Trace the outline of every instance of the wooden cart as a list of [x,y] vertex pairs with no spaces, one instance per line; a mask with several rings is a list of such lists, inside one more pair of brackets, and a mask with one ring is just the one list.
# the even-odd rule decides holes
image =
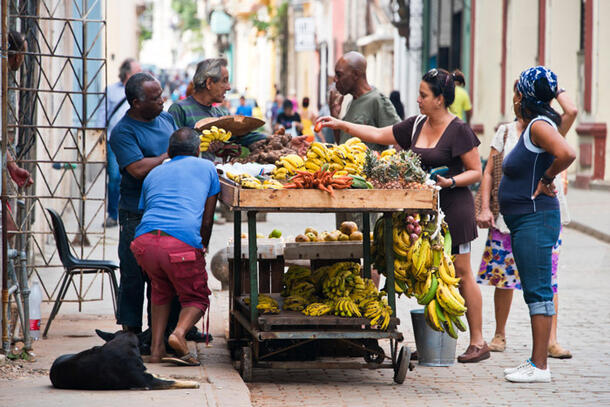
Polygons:
[[[259,277],[257,271],[256,212],[359,212],[364,214],[362,252],[364,277],[370,278],[371,269],[369,213],[382,212],[385,219],[384,228],[385,247],[392,247],[392,212],[406,211],[433,212],[437,211],[438,193],[434,190],[337,190],[332,197],[326,192],[310,189],[265,190],[243,189],[229,180],[221,178],[221,199],[234,213],[234,255],[235,259],[241,259],[241,213],[246,210],[248,221],[248,244],[250,305],[245,304],[240,265],[242,261],[234,261],[230,279],[230,327],[229,344],[233,358],[240,359],[240,372],[244,381],[252,380],[252,368],[366,368],[370,369],[389,368],[394,369],[394,382],[402,384],[410,365],[410,349],[403,345],[399,351],[397,344],[403,340],[402,334],[396,329],[400,322],[398,318],[392,316],[388,330],[384,331],[371,327],[368,318],[345,318],[334,316],[311,317],[298,312],[284,311],[276,315],[259,315],[258,310]],[[364,356],[365,362],[283,361],[274,360],[279,355],[297,348],[307,347],[318,341],[336,341],[350,347]],[[396,301],[394,285],[393,254],[392,249],[385,252],[388,302],[396,316]],[[389,339],[391,355],[387,356],[377,344],[378,339]],[[279,346],[262,346],[270,341],[280,342]],[[277,294],[272,294],[278,301],[281,309],[283,299]],[[264,276],[264,282],[275,276]]]

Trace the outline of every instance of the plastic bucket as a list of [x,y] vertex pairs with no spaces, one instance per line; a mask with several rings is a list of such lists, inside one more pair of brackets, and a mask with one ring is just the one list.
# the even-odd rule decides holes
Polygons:
[[418,356],[418,361],[420,365],[429,366],[449,366],[454,364],[455,360],[456,345],[457,341],[445,333],[435,331],[426,324],[424,313],[424,309],[411,310],[411,317],[415,339]]

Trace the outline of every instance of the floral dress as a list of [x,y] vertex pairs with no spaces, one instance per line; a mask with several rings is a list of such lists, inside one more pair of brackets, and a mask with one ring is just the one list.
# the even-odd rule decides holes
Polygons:
[[[496,228],[490,228],[477,277],[477,283],[507,289],[521,289],[521,284],[512,251],[510,233],[503,220],[501,214],[496,221]],[[492,142],[491,146],[499,152],[504,151],[504,157],[514,147],[520,136],[516,129],[516,121],[507,125],[500,126]],[[557,294],[557,272],[559,256],[562,240],[561,233],[552,251],[552,291]],[[506,145],[504,145],[504,132],[508,132],[506,139]],[[568,209],[562,207],[562,212]]]

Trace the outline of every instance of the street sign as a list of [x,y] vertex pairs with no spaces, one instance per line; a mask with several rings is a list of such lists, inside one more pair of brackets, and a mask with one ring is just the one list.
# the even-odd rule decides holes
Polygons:
[[295,19],[295,52],[308,51],[315,51],[316,47],[315,38],[315,22],[313,18],[309,17],[299,17]]

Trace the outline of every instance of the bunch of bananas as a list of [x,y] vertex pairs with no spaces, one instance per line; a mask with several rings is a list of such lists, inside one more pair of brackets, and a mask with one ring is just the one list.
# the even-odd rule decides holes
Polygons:
[[350,174],[357,175],[361,175],[365,159],[365,154],[368,148],[358,137],[352,137],[343,144],[337,145],[329,144],[325,144],[318,142],[313,142],[307,151],[305,165],[306,170],[313,173],[321,169],[325,164],[329,164],[330,171],[336,171],[335,176],[344,176]]
[[[267,295],[263,294],[259,294],[258,298],[258,302],[257,309],[265,314],[269,313],[276,314],[280,312],[279,305],[277,301]],[[246,297],[244,301],[248,306],[250,303],[250,297]]]
[[366,318],[371,318],[370,326],[378,325],[379,321],[382,320],[380,327],[382,330],[386,330],[389,326],[390,320],[392,313],[392,308],[388,304],[385,298],[381,299],[373,297],[360,303],[360,307],[363,311]]
[[326,298],[335,299],[339,297],[346,297],[350,295],[354,288],[356,282],[355,277],[360,275],[360,266],[358,263],[350,262],[338,262],[329,268],[325,277],[322,283],[322,292]]
[[299,155],[295,154],[290,154],[281,157],[275,164],[276,168],[272,173],[272,178],[279,180],[285,179],[291,175],[295,175],[299,171],[305,171],[305,162]]
[[[415,296],[419,304],[424,305],[426,310],[426,320],[433,329],[446,332],[453,337],[457,337],[456,327],[460,331],[466,328],[460,318],[466,311],[464,298],[460,294],[458,288],[460,280],[455,274],[455,268],[450,256],[451,239],[447,226],[443,224],[443,233],[433,233],[435,229],[435,219],[429,219],[423,223],[423,232],[413,243],[405,227],[404,215],[398,214],[393,217],[393,225],[392,229],[393,239],[395,290],[399,295],[403,293],[409,297]],[[377,269],[383,273],[385,269],[385,261],[383,241],[383,219],[380,219],[375,226],[373,243],[371,252]]]
[[315,302],[308,305],[302,312],[304,314],[310,316],[319,316],[326,315],[332,312],[333,308],[332,304],[323,303]]
[[334,314],[338,316],[349,317],[363,317],[358,307],[351,297],[338,297],[335,301],[334,310]]
[[381,154],[380,159],[384,161],[388,161],[388,158],[396,154],[396,149],[392,148],[391,148],[384,150]]
[[220,128],[213,126],[208,130],[203,130],[200,139],[200,151],[207,151],[213,141],[226,142],[230,139],[232,135],[230,131],[225,131],[225,129]]
[[301,311],[305,309],[309,303],[308,299],[299,295],[291,295],[284,299],[283,306],[283,310]]
[[266,179],[262,181],[259,179],[248,174],[234,174],[227,171],[226,173],[227,177],[244,188],[253,189],[283,189],[283,185],[279,181],[272,179]]
[[[311,280],[311,276],[312,274],[310,269],[306,267],[295,265],[291,265],[283,276],[283,288],[281,294],[284,298],[293,295],[300,295],[300,290],[305,287],[300,283],[309,283],[313,287]],[[294,287],[299,286],[299,291]],[[315,286],[314,289],[315,292]]]

